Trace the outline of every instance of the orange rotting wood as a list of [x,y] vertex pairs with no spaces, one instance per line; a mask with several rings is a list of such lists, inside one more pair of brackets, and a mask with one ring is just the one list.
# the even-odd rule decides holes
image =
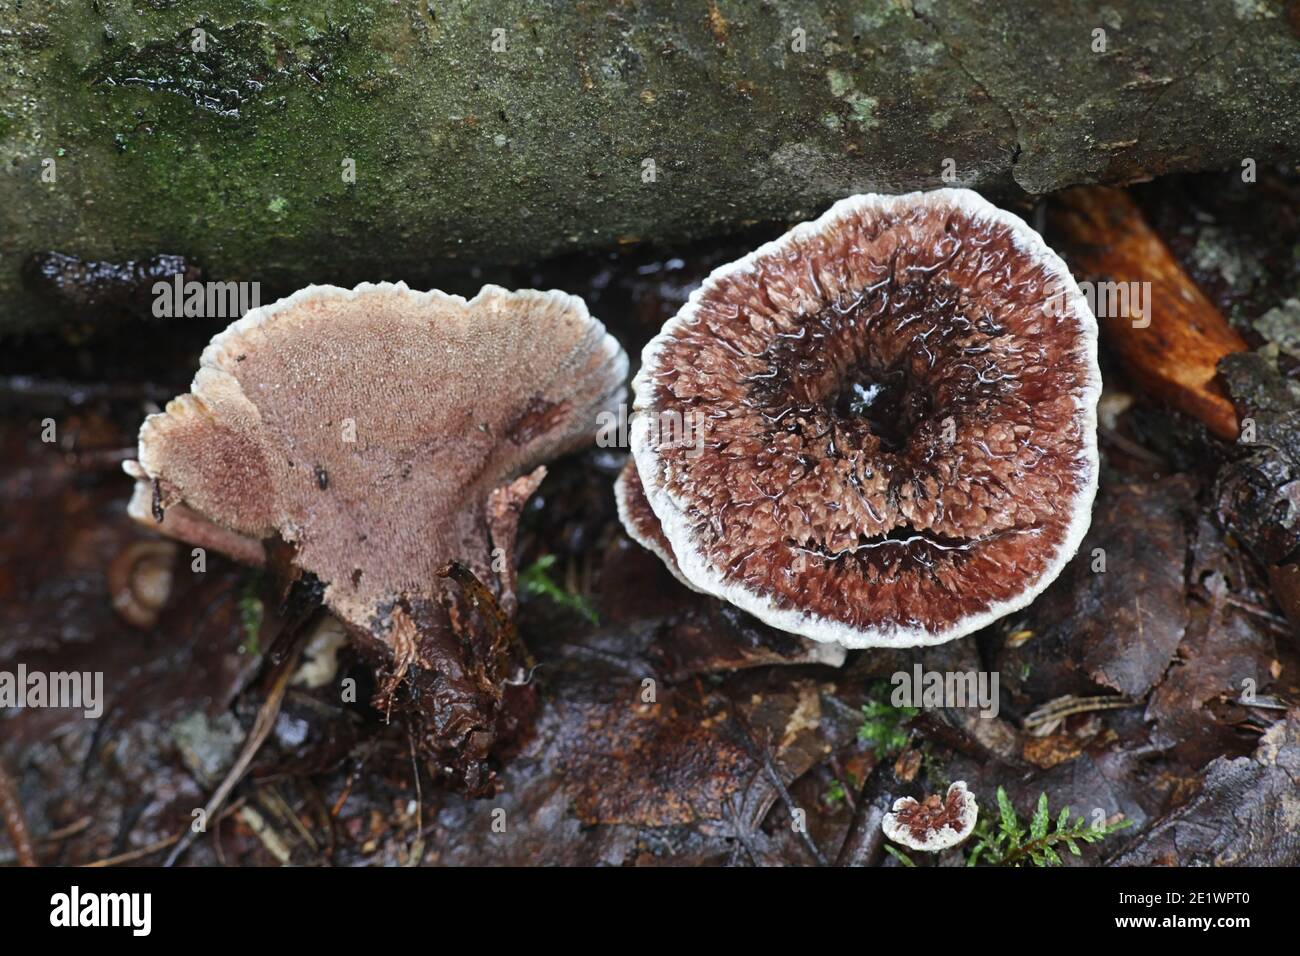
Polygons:
[[1202,421],[1213,434],[1230,442],[1238,437],[1238,421],[1232,403],[1216,380],[1217,362],[1226,355],[1249,347],[1186,273],[1125,191],[1101,187],[1082,187],[1063,192],[1051,206],[1052,222],[1064,238],[1071,267],[1080,281],[1151,284],[1140,289],[1147,312],[1140,318],[1098,315],[1103,342],[1119,357],[1136,384],[1169,405]]

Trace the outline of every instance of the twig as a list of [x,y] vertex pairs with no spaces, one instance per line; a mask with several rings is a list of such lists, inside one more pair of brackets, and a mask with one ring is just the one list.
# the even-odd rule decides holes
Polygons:
[[19,865],[25,867],[38,867],[38,862],[16,788],[9,777],[2,764],[0,764],[0,814],[9,833]]
[[835,861],[836,867],[870,867],[879,865],[884,849],[883,819],[894,799],[894,791],[898,786],[890,760],[877,763],[865,780],[858,797],[858,806]]
[[178,834],[137,849],[86,864],[86,868],[96,868],[113,866],[121,863],[130,862],[153,854],[174,844],[182,837]]
[[1098,435],[1103,441],[1114,446],[1131,457],[1159,468],[1165,468],[1169,466],[1167,460],[1159,455],[1116,431],[1110,429],[1098,428]]
[[355,781],[355,776],[350,774],[346,780],[345,785],[340,795],[333,806],[329,810],[329,814],[331,818],[337,818],[352,791]]
[[1224,600],[1228,604],[1243,611],[1249,615],[1261,620],[1271,629],[1281,634],[1288,635],[1292,634],[1292,629],[1286,618],[1274,614],[1266,608],[1257,603],[1241,598],[1229,593],[1224,596]]
[[1071,694],[1055,699],[1033,711],[1025,717],[1023,722],[1025,729],[1040,735],[1047,735],[1064,719],[1075,714],[1114,709],[1123,709],[1137,706],[1140,702],[1125,695],[1107,695],[1088,697],[1078,697]]
[[857,797],[853,787],[849,785],[848,778],[840,761],[836,755],[831,756],[829,763],[832,774],[842,790],[846,804],[851,812],[857,813]]
[[335,830],[335,821],[318,787],[311,781],[304,781],[305,797],[314,815],[323,827],[326,844],[323,853],[323,858],[326,864],[332,864],[337,840]]
[[420,777],[420,768],[415,745],[415,734],[408,731],[407,735],[411,758],[416,798],[416,839],[412,844],[413,848],[417,843],[422,843],[423,823],[423,817],[422,812],[423,808],[422,787]]
[[93,817],[87,815],[65,826],[52,831],[40,839],[40,843],[55,843],[77,834],[89,828],[93,821]]
[[265,848],[283,867],[291,862],[291,851],[280,835],[267,819],[262,816],[253,806],[245,806],[239,813],[241,820],[249,827]]
[[754,845],[751,831],[745,822],[740,808],[737,804],[735,794],[727,794],[726,807],[730,810],[734,833],[739,844],[749,856],[752,865],[757,866],[761,864],[760,852]]
[[[237,760],[204,807],[204,819],[212,819],[248,769],[257,753],[271,731],[278,716],[288,684],[301,650],[303,639],[308,631],[307,627],[299,627],[299,638],[294,642],[293,649],[273,671],[270,677],[270,687],[266,700],[260,709],[250,733]],[[164,867],[171,867],[193,842],[195,835],[193,829],[187,829],[164,863]]]
[[[753,757],[760,763],[793,819],[799,809],[796,805],[772,759],[770,745],[759,746],[753,734],[749,722],[733,705],[729,710],[735,722],[741,731],[742,740]],[[797,831],[802,841],[819,866],[828,866],[829,862],[808,833],[802,826]]]
[[147,400],[160,400],[173,393],[176,389],[151,383],[126,383],[78,382],[56,379],[43,379],[28,375],[0,375],[0,397],[9,399],[60,400],[76,404],[95,399],[142,401]]
[[[153,854],[174,844],[181,839],[181,835],[177,834],[149,845],[120,854],[85,864],[85,868],[97,868],[113,866],[123,863],[130,862]],[[224,810],[218,818],[217,823],[241,809],[246,801],[242,796]]]
[[258,789],[259,802],[262,802],[266,809],[285,822],[295,831],[309,847],[313,853],[319,853],[319,846],[309,830],[298,815],[288,803],[274,784],[269,784]]

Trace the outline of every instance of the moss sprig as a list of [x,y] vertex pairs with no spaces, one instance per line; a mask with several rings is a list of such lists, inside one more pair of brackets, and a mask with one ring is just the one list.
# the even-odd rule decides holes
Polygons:
[[1082,855],[1080,844],[1093,844],[1131,825],[1132,821],[1126,819],[1096,827],[1082,817],[1071,818],[1071,809],[1067,804],[1053,820],[1046,793],[1041,793],[1027,829],[1021,822],[1003,787],[997,789],[999,818],[995,826],[986,816],[977,823],[966,865],[1019,866],[1027,864],[1042,867],[1061,865],[1062,861],[1057,851],[1062,846],[1075,856]]

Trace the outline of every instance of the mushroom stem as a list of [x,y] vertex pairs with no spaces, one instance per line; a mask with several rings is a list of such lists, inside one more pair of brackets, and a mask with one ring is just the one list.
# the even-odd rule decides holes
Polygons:
[[535,663],[519,639],[512,615],[506,613],[496,592],[465,562],[451,560],[438,569],[436,576],[447,584],[435,600],[406,595],[379,619],[375,629],[358,635],[358,644],[369,654],[381,679],[372,704],[387,715],[397,708],[403,712],[422,752],[431,759],[435,774],[450,779],[472,796],[488,796],[495,790],[495,774],[490,764],[528,722],[537,700],[535,687],[510,681],[510,662],[521,661],[530,670]]

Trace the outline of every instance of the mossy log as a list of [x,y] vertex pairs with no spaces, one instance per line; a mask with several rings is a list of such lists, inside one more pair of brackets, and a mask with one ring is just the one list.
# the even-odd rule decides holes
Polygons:
[[1223,169],[1294,159],[1300,154],[1300,0],[1137,0],[1109,5],[1078,0],[693,0],[473,0],[21,0],[5,0],[0,24],[0,331],[77,320],[78,305],[34,290],[22,277],[24,262],[46,250],[109,263],[178,254],[216,280],[259,280],[278,290],[312,282],[392,278],[423,284],[471,265],[528,261],[577,249],[708,237],[757,221],[797,221],[850,192],[963,184],[1003,198],[1083,183],[1129,181],[1169,171]]

